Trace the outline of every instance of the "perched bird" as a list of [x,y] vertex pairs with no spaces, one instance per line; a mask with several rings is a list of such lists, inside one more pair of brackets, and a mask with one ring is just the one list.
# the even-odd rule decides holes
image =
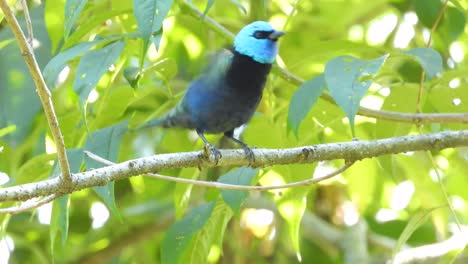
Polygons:
[[286,33],[274,29],[268,22],[256,21],[246,26],[236,35],[232,50],[224,50],[218,53],[199,78],[192,82],[183,98],[176,107],[163,116],[151,121],[141,128],[157,126],[169,128],[176,127],[194,129],[205,144],[205,148],[214,154],[216,162],[221,158],[221,153],[205,139],[204,133],[223,133],[228,138],[241,145],[250,161],[254,160],[253,152],[245,143],[233,137],[234,129],[248,122],[254,113],[261,99],[267,76],[278,52],[277,40]]

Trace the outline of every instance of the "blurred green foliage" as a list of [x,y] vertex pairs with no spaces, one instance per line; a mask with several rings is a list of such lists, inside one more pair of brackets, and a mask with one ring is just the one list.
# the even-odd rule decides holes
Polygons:
[[[251,145],[268,148],[283,148],[359,139],[366,140],[411,134],[466,129],[466,124],[436,124],[420,126],[355,116],[357,105],[389,111],[415,113],[422,69],[426,70],[421,106],[424,113],[468,113],[468,64],[466,60],[468,36],[465,30],[468,0],[450,0],[436,30],[431,30],[445,4],[438,0],[339,0],[335,1],[303,0],[193,0],[203,17],[191,16],[190,7],[181,0],[133,1],[102,0],[88,1],[47,0],[29,2],[34,34],[34,51],[49,87],[74,172],[101,166],[83,160],[82,147],[116,162],[154,154],[202,149],[202,143],[191,131],[155,129],[136,133],[124,131],[126,125],[133,127],[164,113],[179,101],[188,84],[201,71],[215,51],[232,43],[226,36],[208,26],[210,17],[234,33],[254,19],[267,20],[288,34],[280,40],[278,65],[307,81],[300,88],[274,74],[270,75],[260,107],[244,131],[242,138]],[[9,258],[10,263],[110,263],[294,263],[301,259],[305,263],[355,263],[358,243],[335,241],[332,232],[348,232],[358,220],[367,224],[369,236],[378,234],[396,243],[384,248],[372,239],[364,253],[375,263],[383,263],[394,254],[393,246],[407,243],[413,246],[425,245],[450,238],[454,222],[467,225],[468,150],[460,149],[386,156],[360,161],[341,175],[323,184],[300,188],[259,193],[211,190],[142,177],[135,177],[92,190],[88,189],[73,193],[35,211],[12,216],[0,214],[0,260]],[[58,174],[54,168],[55,148],[30,75],[7,23],[0,14],[0,179],[9,178],[3,187],[54,177]],[[298,181],[322,174],[343,164],[338,161],[304,165],[274,166],[258,170],[221,168],[209,170],[179,169],[163,172],[172,176],[244,184],[270,185]],[[317,97],[327,86],[341,108]],[[13,4],[20,22],[24,25],[23,11]],[[431,37],[433,49],[423,49]],[[348,94],[350,82],[357,88]],[[215,141],[220,137],[213,135],[208,140]]]

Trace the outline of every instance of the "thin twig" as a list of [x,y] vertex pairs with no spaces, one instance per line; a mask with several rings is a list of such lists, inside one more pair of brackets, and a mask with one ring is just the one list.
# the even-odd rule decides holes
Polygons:
[[[429,37],[427,42],[425,46],[429,48],[431,46],[432,38],[439,24],[442,17],[445,12],[449,0],[445,0],[444,4],[443,4],[435,21],[431,29]],[[417,102],[417,111],[418,113],[422,113],[421,103],[423,90],[424,88],[424,82],[426,73],[424,69],[422,69],[420,77],[418,93]]]
[[25,19],[28,33],[28,41],[32,49],[33,45],[33,38],[34,40],[33,29],[31,19],[29,12],[28,6],[26,0],[21,0],[21,4],[23,9]]
[[[358,111],[358,115],[379,119],[397,122],[417,124],[446,123],[468,123],[468,114],[462,113],[444,113],[424,114],[404,113],[369,109],[364,107],[359,107]],[[211,28],[213,30],[227,39],[232,41],[234,38],[234,34],[221,25],[219,23],[208,16],[206,16],[201,21]],[[301,86],[304,82],[304,80],[277,65],[274,65],[273,69],[275,73],[288,82],[294,85]],[[181,10],[194,17],[200,19],[203,14],[195,7],[190,3],[186,1],[180,1]],[[336,104],[332,97],[329,93],[325,92],[321,94],[321,98],[331,103]]]
[[[281,189],[314,184],[326,180],[335,176],[341,173],[351,166],[355,162],[347,162],[342,167],[323,176],[318,177],[296,182],[285,184],[269,186],[252,186],[240,185],[228,184],[217,182],[197,180],[167,176],[159,174],[151,173],[146,173],[145,176],[147,176],[158,179],[181,183],[190,184],[201,186],[227,190],[237,190],[260,191],[265,191],[277,189]],[[109,166],[115,165],[116,163],[105,159],[95,154],[88,151],[84,151],[84,154],[90,158],[96,161]]]
[[[203,151],[161,154],[127,161],[114,165],[77,173],[72,175],[72,190],[66,190],[60,189],[61,179],[55,178],[0,189],[0,202],[7,201],[22,201],[36,197],[57,193],[64,194],[90,187],[105,185],[109,182],[128,178],[133,176],[179,168],[200,167],[235,166],[243,166],[250,165],[254,167],[263,167],[275,165],[300,164],[310,164],[318,161],[343,159],[349,161],[355,161],[390,154],[405,153],[410,151],[437,150],[458,147],[468,147],[468,130],[447,131],[422,135],[415,135],[367,141],[356,141],[332,143],[283,149],[266,149],[260,148],[252,149],[256,158],[251,164],[242,149],[230,150],[221,150],[222,158],[216,163],[214,158],[206,159]],[[257,188],[261,189],[261,186],[251,186]]]
[[59,195],[55,194],[51,194],[39,200],[33,201],[28,201],[24,202],[20,205],[6,208],[0,208],[0,214],[16,214],[31,210],[48,203],[56,199]]
[[50,92],[45,82],[31,46],[29,45],[23,32],[13,12],[5,0],[0,0],[0,7],[4,14],[6,20],[10,26],[12,31],[13,32],[18,43],[23,56],[31,74],[33,80],[36,86],[36,90],[40,98],[54,141],[56,145],[58,159],[61,171],[62,186],[67,190],[71,189],[72,180],[67,156],[64,141],[55,112],[51,98]]

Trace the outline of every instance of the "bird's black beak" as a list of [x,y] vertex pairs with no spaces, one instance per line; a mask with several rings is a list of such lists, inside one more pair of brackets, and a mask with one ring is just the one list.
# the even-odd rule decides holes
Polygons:
[[285,34],[285,32],[277,30],[274,31],[268,35],[268,39],[270,39],[274,41],[279,40],[277,39]]

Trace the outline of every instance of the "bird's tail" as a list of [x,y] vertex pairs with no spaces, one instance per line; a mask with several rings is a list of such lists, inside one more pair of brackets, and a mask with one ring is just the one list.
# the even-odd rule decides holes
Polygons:
[[137,127],[136,129],[140,130],[149,128],[154,127],[165,127],[165,123],[167,123],[165,119],[165,117],[160,117],[162,118],[157,118],[152,120],[147,123]]
[[174,108],[164,115],[162,117],[154,119],[147,123],[137,128],[138,129],[143,129],[153,127],[162,127],[167,128],[171,127],[192,128],[194,127],[188,115],[183,106],[179,104]]

